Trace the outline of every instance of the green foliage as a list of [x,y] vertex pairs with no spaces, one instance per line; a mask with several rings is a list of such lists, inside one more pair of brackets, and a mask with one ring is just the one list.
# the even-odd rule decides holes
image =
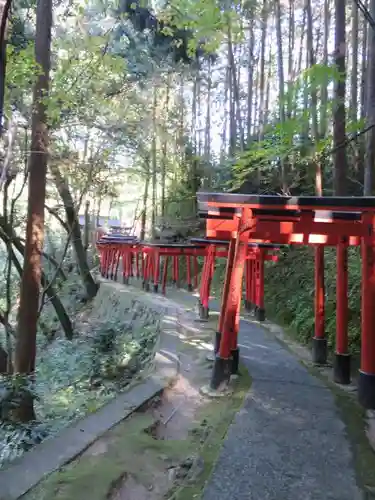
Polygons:
[[[265,302],[268,313],[285,326],[289,327],[299,341],[305,344],[309,343],[313,335],[314,327],[314,260],[313,249],[294,247],[281,252],[278,263],[271,263],[266,267],[265,288]],[[349,335],[351,352],[358,352],[360,348],[360,260],[357,249],[349,249]],[[336,321],[336,270],[335,261],[336,257],[334,249],[328,248],[325,251],[326,323],[326,333],[330,349],[334,349]]]
[[[71,341],[59,339],[39,350],[35,385],[25,384],[17,377],[1,378],[0,393],[0,408],[2,412],[3,424],[0,428],[0,466],[18,456],[49,435],[53,435],[70,422],[96,410],[126,387],[138,372],[146,368],[153,358],[159,333],[159,320],[147,311],[139,307],[134,307],[129,322],[124,324],[100,322],[94,325],[89,336],[82,336]],[[5,421],[4,416],[11,415],[11,410],[16,407],[19,400],[25,390],[31,391],[34,400],[39,421],[26,426],[16,424],[9,418]]]
[[[312,104],[305,108],[306,93],[309,97],[313,92],[319,97],[323,86],[335,84],[343,78],[337,70],[335,65],[316,64],[302,72],[291,86],[286,90],[282,105],[287,108],[292,102],[292,113],[282,124],[277,113],[265,127],[263,140],[251,142],[246,150],[239,155],[232,168],[233,172],[232,186],[238,187],[254,175],[255,171],[260,170],[262,176],[267,178],[268,185],[273,183],[272,177],[282,161],[288,162],[301,178],[310,177],[312,186],[313,169],[310,165],[316,161],[322,162],[332,147],[333,136],[328,134],[324,137],[314,138],[311,133],[311,124],[314,118],[314,110]],[[331,97],[324,105],[318,97],[318,106],[315,112],[318,118],[324,114],[328,120],[332,119],[332,112],[336,102]],[[348,134],[358,132],[364,125],[362,119],[354,122],[348,120],[347,127]],[[281,179],[277,176],[276,182],[279,187]],[[290,173],[292,179],[295,173]]]
[[32,87],[39,73],[39,69],[35,61],[34,52],[34,42],[28,42],[25,48],[19,50],[15,47],[11,45],[7,45],[7,66],[6,81],[5,104],[5,112],[10,117],[12,108],[15,104],[22,108],[24,101],[28,107],[31,103],[31,97]]
[[48,435],[47,425],[43,423],[35,422],[19,425],[14,423],[13,417],[13,413],[18,407],[20,403],[25,397],[37,400],[38,396],[34,389],[31,379],[19,374],[14,375],[0,376],[0,466],[4,463],[16,458],[36,444],[41,442]]

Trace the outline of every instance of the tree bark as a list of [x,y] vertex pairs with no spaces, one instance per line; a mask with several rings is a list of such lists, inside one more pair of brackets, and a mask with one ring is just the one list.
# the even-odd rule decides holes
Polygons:
[[250,12],[251,17],[249,29],[250,29],[249,35],[248,46],[248,67],[247,96],[247,120],[246,124],[247,134],[247,146],[249,146],[251,141],[252,129],[253,122],[252,119],[253,99],[254,79],[254,22],[252,16],[253,12]]
[[351,64],[351,85],[350,108],[350,116],[352,121],[356,122],[358,118],[358,56],[359,36],[358,29],[359,31],[358,20],[358,8],[355,0],[352,0],[352,44],[351,51],[352,55]]
[[[326,135],[327,131],[327,114],[328,92],[328,82],[325,78],[321,87],[321,108],[320,131],[320,135],[323,139]],[[330,27],[330,9],[329,0],[324,0],[324,23],[323,46],[323,65],[326,66],[328,65],[328,43]]]
[[346,81],[345,83],[346,73],[345,59],[346,51],[346,21],[345,17],[346,13],[346,0],[335,0],[335,63],[340,76],[335,83],[335,99],[333,117],[333,139],[335,151],[334,158],[334,191],[336,195],[342,195],[346,193],[347,185],[347,162],[346,149],[342,146],[346,138],[346,126],[345,97]]
[[[311,107],[312,129],[312,133],[314,144],[314,156],[313,154],[315,169],[315,191],[316,195],[321,196],[323,195],[323,184],[321,163],[320,159],[316,157],[316,147],[319,137],[319,133],[317,111],[317,93],[314,86],[314,81],[313,83],[310,78],[311,90]],[[313,22],[312,15],[311,0],[305,0],[305,5],[307,25],[307,46],[309,67],[312,68],[315,64],[315,56],[313,46]]]
[[11,6],[12,0],[2,0],[0,8],[0,75],[0,137],[2,136],[4,121],[4,104],[5,90],[6,68],[6,59],[7,37],[7,31],[8,19]]
[[[152,143],[151,147],[152,169],[152,196],[151,219],[151,231],[152,239],[156,238],[155,237],[155,231],[157,211],[157,205],[156,207],[157,199],[157,151],[156,138],[157,132],[156,119],[157,97],[157,90],[154,84],[153,95],[153,100],[152,123]],[[182,139],[180,136],[180,142]]]
[[263,0],[261,18],[261,43],[260,54],[259,87],[259,122],[258,139],[259,141],[263,140],[264,136],[265,116],[265,55],[266,45],[267,23],[267,4],[266,0]]
[[145,167],[146,165],[145,173],[144,190],[142,203],[141,216],[141,222],[140,239],[142,242],[145,238],[146,231],[147,211],[148,193],[149,189],[150,177],[149,158],[150,157],[146,156],[145,161]]
[[[285,124],[285,97],[284,88],[285,84],[284,77],[283,52],[282,40],[281,17],[281,13],[280,0],[275,0],[276,33],[277,35],[277,54],[278,68],[279,90],[279,114],[281,126]],[[286,158],[280,158],[281,170],[281,180],[282,192],[287,195],[288,192],[288,183],[287,160]],[[283,136],[281,140],[284,140]]]
[[50,164],[50,169],[54,178],[55,184],[63,203],[66,216],[66,219],[72,239],[72,244],[75,251],[77,264],[79,271],[85,290],[87,298],[91,299],[95,297],[98,290],[98,286],[91,274],[87,260],[87,256],[84,247],[78,219],[75,209],[73,199],[67,182],[62,175],[57,165]]
[[87,255],[87,251],[89,247],[90,241],[90,231],[91,227],[90,220],[90,203],[88,200],[85,204],[84,221],[84,249]]
[[209,166],[211,158],[211,96],[212,78],[211,61],[209,60],[207,64],[207,100],[205,126],[205,137],[204,154],[206,165],[207,170],[205,173],[205,187],[209,187],[211,184],[209,176]]
[[293,55],[295,36],[294,38],[295,30],[295,25],[294,4],[294,0],[289,0],[289,6],[288,41],[288,89],[287,112],[287,118],[290,119],[292,115],[292,98],[291,94],[293,83]]
[[[167,86],[166,90],[165,111],[165,127],[163,140],[162,147],[162,160],[161,165],[162,169],[161,174],[161,214],[163,218],[165,216],[166,206],[166,182],[167,162],[168,164],[167,155],[167,125],[169,117],[169,112],[170,90],[170,77],[168,74]],[[191,135],[193,137],[195,133],[195,125],[193,131]],[[193,118],[195,114],[193,111]]]
[[233,98],[235,110],[235,120],[236,138],[237,140],[237,132],[238,130],[239,143],[239,147],[240,151],[244,151],[244,134],[241,113],[239,84],[237,76],[236,66],[233,49],[232,36],[232,31],[231,22],[228,18],[228,61],[231,71],[231,80],[233,92]]
[[[52,0],[37,0],[36,21],[35,59],[40,69],[34,86],[31,140],[31,152],[29,158],[29,178],[27,222],[23,272],[21,282],[16,344],[15,349],[15,372],[32,378],[35,370],[37,325],[42,269],[41,255],[44,239],[44,209],[46,193],[46,180],[49,136],[47,126],[46,104],[45,99],[49,92],[50,56],[51,48]],[[35,415],[32,395],[27,391],[15,412],[16,418],[20,421],[25,422],[35,419]]]
[[[371,28],[368,35],[369,54],[367,70],[367,74],[366,119],[366,123],[367,127],[372,127],[366,134],[364,184],[364,195],[368,196],[372,195],[374,179],[373,171],[375,163],[375,30]],[[375,0],[370,0],[369,11],[371,16],[375,17]]]

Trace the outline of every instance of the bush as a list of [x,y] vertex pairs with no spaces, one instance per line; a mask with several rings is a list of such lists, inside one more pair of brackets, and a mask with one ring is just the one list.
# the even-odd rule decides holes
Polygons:
[[[0,426],[0,466],[18,456],[47,437],[57,433],[70,422],[95,411],[127,386],[138,372],[149,366],[154,356],[160,331],[160,315],[152,311],[138,301],[133,301],[129,310],[128,322],[96,322],[91,328],[89,334],[82,334],[71,341],[64,339],[56,339],[52,344],[44,344],[44,348],[38,350],[36,381],[35,385],[26,384],[16,376],[0,378],[0,406],[2,422]],[[11,418],[11,412],[25,390],[32,390],[38,421],[25,425],[15,424]]]
[[[279,322],[285,326],[289,326],[299,341],[305,344],[311,340],[314,330],[314,249],[304,247],[291,247],[279,252],[279,261],[275,263],[267,263],[265,277],[265,300],[267,313],[275,318]],[[352,352],[358,352],[360,348],[360,289],[361,277],[359,252],[357,248],[350,248],[348,266],[349,274],[349,328],[350,348]],[[325,248],[325,292],[326,300],[325,307],[326,331],[329,347],[333,350],[335,341],[336,319],[336,252],[334,248]]]

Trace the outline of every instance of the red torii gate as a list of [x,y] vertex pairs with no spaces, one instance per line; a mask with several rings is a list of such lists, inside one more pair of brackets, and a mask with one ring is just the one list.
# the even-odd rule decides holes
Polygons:
[[[246,299],[245,304],[247,310],[251,310],[253,306],[256,318],[260,321],[265,321],[264,296],[264,261],[277,261],[278,257],[268,252],[280,249],[280,245],[249,242],[246,260],[246,274],[245,281]],[[200,292],[199,309],[199,314],[202,319],[207,319],[209,315],[209,300],[210,286],[213,275],[216,256],[228,258],[229,246],[229,240],[218,240],[211,238],[190,238],[191,242],[207,248],[205,259],[202,271]],[[201,211],[200,216],[204,216]]]
[[[336,349],[334,367],[334,378],[337,382],[346,384],[350,382],[350,357],[348,351],[348,333],[347,328],[348,306],[347,292],[348,286],[347,259],[347,246],[352,245],[361,245],[362,265],[362,307],[361,366],[359,375],[358,392],[359,401],[364,407],[375,409],[375,332],[372,325],[375,321],[375,236],[375,197],[300,197],[270,196],[218,193],[197,193],[199,205],[207,215],[207,237],[229,239],[230,243],[219,325],[220,340],[211,381],[211,388],[215,390],[230,379],[231,364],[238,365],[238,351],[237,340],[242,279],[249,239],[272,243],[337,246],[337,304]],[[324,329],[324,297],[322,290],[324,271],[320,257],[321,252],[316,252],[315,267],[315,334],[313,340],[313,359],[317,362],[325,362],[327,346]]]
[[[96,245],[99,252],[99,257],[100,261],[99,265],[100,273],[104,277],[116,280],[121,259],[123,264],[123,282],[127,283],[133,272],[133,262],[134,254],[137,255],[139,245],[139,241],[136,237],[130,236],[103,236],[97,241]],[[139,276],[138,258],[137,260],[137,275]]]

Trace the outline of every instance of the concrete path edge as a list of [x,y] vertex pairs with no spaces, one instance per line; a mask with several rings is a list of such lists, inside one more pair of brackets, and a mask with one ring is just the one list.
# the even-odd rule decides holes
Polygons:
[[42,481],[47,476],[71,462],[94,442],[109,430],[128,417],[150,400],[162,393],[165,388],[169,386],[177,375],[179,370],[179,361],[177,357],[162,351],[156,353],[154,364],[155,368],[153,373],[148,375],[145,379],[136,381],[130,388],[117,396],[110,402],[94,413],[83,418],[64,429],[57,435],[41,443],[14,461],[6,468],[0,471],[0,500],[16,500],[24,495]]

